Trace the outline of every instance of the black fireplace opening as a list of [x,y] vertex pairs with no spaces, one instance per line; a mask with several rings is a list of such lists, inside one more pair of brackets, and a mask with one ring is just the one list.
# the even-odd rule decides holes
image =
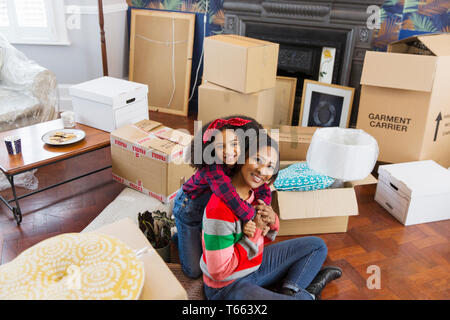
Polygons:
[[318,80],[322,51],[323,47],[329,47],[336,48],[335,59],[332,78],[332,83],[337,84],[346,85],[342,81],[342,72],[351,66],[344,63],[344,56],[348,41],[349,35],[347,30],[317,28],[292,25],[287,25],[273,24],[265,22],[246,22],[245,29],[245,36],[278,43],[280,46],[279,51],[277,75],[297,78],[297,84],[293,114],[291,125],[296,126],[299,122],[299,117],[303,88],[303,83],[305,79]]

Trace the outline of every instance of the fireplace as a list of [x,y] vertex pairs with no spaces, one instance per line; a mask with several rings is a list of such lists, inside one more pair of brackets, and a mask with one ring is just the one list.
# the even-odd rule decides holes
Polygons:
[[[319,76],[320,59],[323,47],[329,47],[336,48],[332,79],[332,83],[356,88],[350,123],[350,127],[354,127],[356,123],[359,98],[360,80],[365,51],[370,48],[371,31],[366,28],[366,22],[368,15],[366,11],[369,1],[359,0],[337,0],[308,2],[296,0],[284,1],[266,1],[262,0],[232,1],[224,0],[225,25],[224,32],[243,35],[250,37],[279,43],[280,47],[278,63],[278,75],[293,77],[297,77],[297,86],[292,125],[298,125],[299,111],[302,97],[303,79],[317,80]],[[384,1],[374,1],[370,0],[370,4],[380,4]]]

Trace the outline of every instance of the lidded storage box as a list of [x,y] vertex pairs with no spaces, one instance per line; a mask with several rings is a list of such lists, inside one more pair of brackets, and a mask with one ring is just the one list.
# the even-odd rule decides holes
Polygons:
[[75,114],[75,121],[82,124],[106,131],[111,132],[117,128],[146,119],[149,119],[148,114],[148,105],[147,100],[148,86],[143,84],[110,77],[103,77],[92,80],[72,86],[69,90],[72,97],[73,107]]
[[450,219],[450,171],[431,160],[424,161],[419,161],[386,165],[382,165],[378,167],[379,179],[376,191],[375,200],[404,225],[410,225],[436,221]]

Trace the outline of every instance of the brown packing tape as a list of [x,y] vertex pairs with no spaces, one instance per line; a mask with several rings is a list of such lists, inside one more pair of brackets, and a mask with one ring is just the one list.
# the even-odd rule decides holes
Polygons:
[[148,133],[152,131],[156,128],[162,125],[161,123],[155,121],[149,120],[144,119],[134,124],[134,126]]

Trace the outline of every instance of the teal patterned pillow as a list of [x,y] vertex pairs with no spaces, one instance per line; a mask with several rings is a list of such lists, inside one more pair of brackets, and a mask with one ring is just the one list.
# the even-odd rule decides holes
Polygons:
[[334,179],[328,176],[322,175],[310,169],[306,162],[301,162],[290,165],[287,169],[280,170],[277,178],[274,183],[274,187],[278,190],[285,191],[310,191],[322,189],[327,188],[334,183]]

